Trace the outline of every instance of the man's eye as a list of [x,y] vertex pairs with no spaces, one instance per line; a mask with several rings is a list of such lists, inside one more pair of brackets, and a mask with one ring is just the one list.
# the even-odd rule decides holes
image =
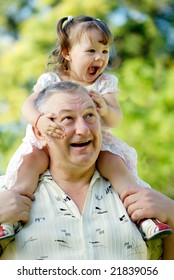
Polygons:
[[62,120],[69,119],[73,118],[69,116],[66,116],[65,118],[64,116]]
[[96,119],[96,115],[92,114],[94,113],[90,113],[86,115],[85,118],[87,121],[92,122]]
[[70,116],[65,116],[67,117],[63,117],[61,121],[64,122],[68,122],[72,120],[72,117]]

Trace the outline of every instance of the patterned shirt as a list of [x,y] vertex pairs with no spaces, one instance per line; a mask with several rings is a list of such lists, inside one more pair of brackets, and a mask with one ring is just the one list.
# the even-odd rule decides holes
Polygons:
[[[59,260],[107,260],[111,259],[120,260],[136,260],[159,259],[162,252],[162,247],[161,240],[154,241],[148,244],[144,242],[135,224],[131,222],[124,206],[118,196],[114,191],[109,182],[100,176],[97,170],[91,181],[82,214],[80,213],[76,205],[70,197],[57,185],[48,170],[42,176],[35,194],[35,201],[33,202],[30,214],[30,221],[23,226],[22,230],[20,230],[13,241],[9,242],[7,246],[3,249],[1,259],[16,260]],[[2,247],[6,246],[2,242]]]

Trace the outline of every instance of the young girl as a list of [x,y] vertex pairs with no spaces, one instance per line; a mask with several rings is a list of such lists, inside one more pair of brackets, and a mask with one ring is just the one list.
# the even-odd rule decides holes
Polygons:
[[[24,104],[22,112],[28,123],[26,135],[21,145],[11,160],[7,169],[6,175],[8,188],[20,189],[25,194],[29,196],[35,191],[39,177],[48,167],[49,163],[49,159],[47,151],[41,145],[34,135],[32,130],[32,126],[37,127],[49,140],[49,136],[62,138],[65,137],[63,127],[58,127],[54,121],[54,114],[49,114],[45,115],[39,113],[35,107],[35,100],[40,90],[53,83],[65,80],[71,80],[84,86],[89,90],[89,94],[95,103],[101,118],[103,140],[101,152],[97,162],[97,166],[102,175],[107,178],[123,200],[124,200],[124,192],[128,187],[133,188],[136,193],[140,186],[149,187],[149,185],[139,179],[136,171],[137,159],[136,151],[125,143],[112,135],[108,129],[117,126],[120,122],[122,118],[122,113],[117,99],[119,91],[118,88],[118,79],[113,75],[103,73],[108,63],[110,46],[112,42],[112,35],[106,24],[101,20],[86,16],[80,16],[75,18],[69,17],[65,17],[59,20],[57,27],[58,43],[56,50],[51,54],[49,64],[53,66],[53,71],[41,75],[34,87],[34,91]],[[143,236],[144,240],[149,240],[158,237],[164,237],[172,232],[170,227],[154,219],[146,219],[136,222]],[[7,224],[1,224],[0,233],[2,239],[9,237],[15,234],[14,226]]]

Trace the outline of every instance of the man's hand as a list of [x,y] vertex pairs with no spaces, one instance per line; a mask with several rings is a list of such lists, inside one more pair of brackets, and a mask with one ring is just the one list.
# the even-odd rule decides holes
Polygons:
[[[161,193],[154,190],[155,189],[148,188],[144,188],[140,187],[139,189],[135,188],[135,191],[132,187],[131,189],[127,188],[127,189],[122,195],[122,200],[126,208],[129,215],[134,222],[141,219],[146,218],[156,218],[160,220],[162,222],[171,224],[170,218],[172,209],[174,208],[174,202],[170,199]],[[169,206],[169,205],[171,204],[171,210]],[[173,222],[172,220],[172,224],[173,226]]]
[[23,194],[16,191],[17,190],[9,189],[11,190],[7,190],[0,192],[0,223],[7,222],[11,223],[15,223],[16,221],[20,221],[27,222],[29,219],[29,214],[31,206],[32,201],[34,198],[34,196],[27,197],[27,194]]

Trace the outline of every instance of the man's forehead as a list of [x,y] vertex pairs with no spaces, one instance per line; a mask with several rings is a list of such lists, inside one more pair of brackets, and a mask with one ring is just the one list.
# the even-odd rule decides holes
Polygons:
[[[69,108],[69,109],[64,108],[59,110],[59,114],[60,114],[71,112],[75,110],[73,108]],[[96,111],[95,107],[93,106],[87,106],[83,109],[86,110],[92,110]],[[80,111],[79,109],[78,112]],[[75,111],[77,111],[76,109]]]
[[47,109],[54,108],[56,108],[58,112],[59,111],[70,111],[80,109],[95,109],[95,106],[90,96],[85,92],[79,92],[69,93],[65,93],[61,92],[63,93],[54,94],[47,102]]

